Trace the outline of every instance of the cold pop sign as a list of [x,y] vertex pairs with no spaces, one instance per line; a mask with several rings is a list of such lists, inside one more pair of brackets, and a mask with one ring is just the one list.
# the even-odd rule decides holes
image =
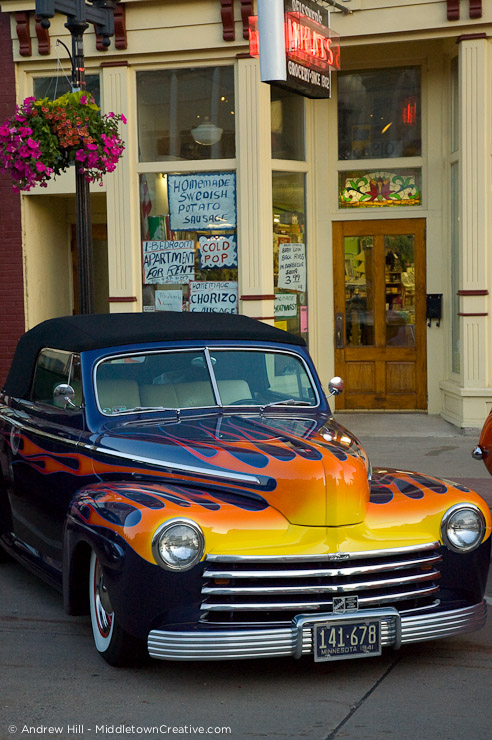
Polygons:
[[200,254],[200,269],[209,268],[237,267],[237,248],[236,241],[234,236],[218,236],[216,237],[200,237],[199,241],[200,247],[199,256]]

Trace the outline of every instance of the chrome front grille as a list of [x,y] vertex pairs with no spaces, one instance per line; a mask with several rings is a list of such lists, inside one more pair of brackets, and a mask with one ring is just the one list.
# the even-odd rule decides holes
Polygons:
[[320,556],[249,557],[210,555],[206,558],[202,586],[202,621],[217,623],[281,623],[289,621],[297,614],[332,612],[334,597],[357,597],[358,609],[395,606],[400,612],[434,606],[439,590],[440,566],[442,559],[437,542],[416,546],[347,554],[335,554]]

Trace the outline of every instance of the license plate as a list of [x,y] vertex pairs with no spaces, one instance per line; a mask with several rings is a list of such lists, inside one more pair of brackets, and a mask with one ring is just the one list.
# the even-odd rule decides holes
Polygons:
[[341,620],[313,625],[314,653],[314,661],[340,660],[344,659],[376,656],[381,654],[381,627],[379,619]]

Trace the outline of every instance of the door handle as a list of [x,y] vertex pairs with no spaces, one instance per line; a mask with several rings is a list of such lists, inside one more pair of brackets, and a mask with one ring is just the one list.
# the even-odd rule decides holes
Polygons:
[[337,313],[335,317],[335,331],[336,349],[344,349],[344,317],[342,313]]

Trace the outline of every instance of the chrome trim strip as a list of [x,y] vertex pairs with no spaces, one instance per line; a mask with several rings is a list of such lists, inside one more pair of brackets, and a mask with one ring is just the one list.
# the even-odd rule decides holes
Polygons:
[[[148,637],[148,651],[151,657],[158,659],[183,661],[200,660],[250,659],[255,658],[288,656],[293,657],[298,651],[298,645],[301,641],[300,653],[304,655],[312,653],[312,628],[303,624],[301,636],[292,624],[278,629],[241,629],[237,630],[211,629],[202,629],[186,631],[152,630]],[[483,627],[486,621],[487,609],[486,601],[464,608],[414,616],[400,615],[398,619],[392,616],[382,617],[381,630],[382,645],[398,649],[400,643],[404,644],[448,637],[475,631]],[[327,622],[333,615],[316,615]],[[369,611],[359,611],[360,617],[370,616]],[[313,618],[306,614],[308,620]]]
[[[332,600],[321,601],[301,602],[302,601],[282,602],[226,603],[214,603],[210,604],[204,601],[201,606],[201,611],[205,613],[210,612],[224,612],[228,613],[232,612],[251,611],[259,612],[264,611],[281,611],[316,610],[323,608],[331,607]],[[361,606],[390,602],[404,601],[409,599],[426,597],[439,592],[439,586],[436,585],[402,593],[382,595],[374,597],[359,597],[359,604]]]
[[441,544],[437,541],[429,543],[425,543],[399,547],[347,553],[333,553],[304,555],[298,554],[278,556],[262,555],[233,555],[207,554],[204,562],[231,563],[252,563],[256,562],[260,563],[319,562],[335,562],[338,560],[350,561],[359,559],[381,557],[401,554],[431,551],[439,548]]
[[179,465],[169,462],[141,456],[134,456],[93,445],[88,444],[52,434],[41,430],[0,414],[0,419],[5,419],[12,425],[28,433],[37,434],[35,435],[53,440],[95,453],[101,454],[138,463],[144,463],[168,469],[172,471],[183,472],[190,474],[222,479],[236,482],[247,483],[261,486],[263,485],[260,479],[255,476],[238,473],[230,473],[223,471],[215,471],[205,470],[201,468],[183,464]]
[[273,586],[268,587],[254,586],[248,587],[240,586],[236,587],[206,586],[202,587],[202,594],[229,596],[233,595],[290,594],[338,594],[375,589],[388,586],[404,586],[408,584],[425,582],[440,577],[440,572],[433,570],[421,574],[396,578],[390,578],[383,580],[352,582],[344,584],[323,584],[307,586]]
[[257,570],[248,570],[244,571],[234,570],[204,570],[203,578],[231,578],[235,579],[248,578],[274,579],[285,578],[297,578],[354,576],[371,573],[379,573],[387,571],[402,570],[414,567],[429,566],[443,561],[440,554],[418,559],[407,560],[403,562],[387,562],[375,565],[346,567],[342,568],[326,569],[273,570],[269,571]]

